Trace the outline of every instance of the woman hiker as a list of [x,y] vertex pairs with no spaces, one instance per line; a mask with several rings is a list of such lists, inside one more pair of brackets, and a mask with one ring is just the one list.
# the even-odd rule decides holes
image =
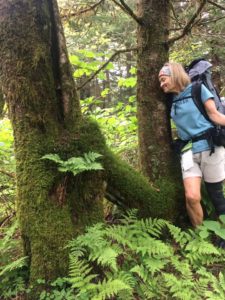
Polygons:
[[[181,64],[175,63],[166,63],[159,72],[159,76],[160,86],[165,93],[173,93],[173,99],[171,111],[171,116],[176,126],[179,138],[186,141],[190,141],[186,145],[184,150],[181,154],[181,162],[183,182],[185,193],[187,211],[192,224],[195,228],[203,222],[203,212],[201,204],[201,181],[203,178],[208,193],[212,201],[218,215],[225,214],[225,199],[223,193],[223,180],[225,179],[224,160],[224,146],[213,146],[213,151],[211,145],[206,137],[211,128],[213,128],[213,124],[205,119],[193,101],[191,92],[192,86],[190,79]],[[212,93],[203,85],[201,85],[201,99],[204,105],[206,111],[210,119],[213,123],[225,126],[225,115],[221,114],[216,108]]]

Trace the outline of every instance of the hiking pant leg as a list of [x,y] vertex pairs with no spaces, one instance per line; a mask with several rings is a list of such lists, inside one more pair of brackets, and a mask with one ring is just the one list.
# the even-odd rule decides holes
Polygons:
[[215,183],[213,183],[205,182],[205,186],[209,196],[215,208],[216,212],[218,216],[224,214],[225,214],[225,198],[223,192],[223,181]]

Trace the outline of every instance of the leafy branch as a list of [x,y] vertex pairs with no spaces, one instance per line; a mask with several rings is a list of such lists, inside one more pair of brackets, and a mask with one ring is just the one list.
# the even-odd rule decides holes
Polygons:
[[77,90],[80,90],[81,89],[101,72],[109,63],[115,59],[115,57],[122,53],[130,52],[135,51],[137,51],[137,48],[131,48],[127,49],[122,49],[117,51],[112,55],[111,56],[102,66],[87,79],[83,84],[78,87],[77,86]]
[[14,179],[16,178],[16,174],[11,172],[6,171],[2,169],[0,169],[0,173],[1,173],[11,178],[15,178]]
[[137,51],[137,48],[130,48],[128,49],[122,49],[117,51],[111,55],[109,59],[95,72],[81,85],[78,88],[77,86],[77,90],[78,90],[82,89],[85,85],[97,76],[101,71],[101,70],[105,69],[108,64],[115,59],[116,56],[122,53],[130,52],[133,51]]

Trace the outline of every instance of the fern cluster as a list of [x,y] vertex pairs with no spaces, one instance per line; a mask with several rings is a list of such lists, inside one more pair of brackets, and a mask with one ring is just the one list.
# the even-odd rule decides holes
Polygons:
[[48,154],[44,155],[41,159],[47,159],[53,161],[59,165],[58,170],[61,172],[72,172],[74,176],[85,171],[101,170],[103,169],[102,165],[98,162],[96,162],[96,158],[97,159],[103,155],[93,152],[87,152],[89,153],[84,153],[84,157],[72,157],[65,161],[60,158],[58,154]]
[[203,236],[202,231],[207,231],[205,224],[197,231],[190,230],[185,232],[165,220],[155,219],[137,220],[136,211],[130,211],[128,215],[124,217],[118,225],[97,224],[87,229],[85,234],[70,242],[70,282],[75,292],[77,300],[91,300],[116,299],[120,300],[143,299],[179,299],[186,300],[193,299],[197,300],[207,299],[212,300],[225,299],[225,276],[224,271],[225,251],[214,246],[210,241],[210,233]]

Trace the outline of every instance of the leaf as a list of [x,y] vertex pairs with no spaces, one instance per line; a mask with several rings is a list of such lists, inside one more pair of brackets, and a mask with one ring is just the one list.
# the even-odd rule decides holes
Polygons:
[[42,155],[41,159],[46,159],[51,160],[57,163],[62,163],[63,162],[60,158],[58,154],[47,154],[43,156]]
[[111,62],[109,62],[105,69],[108,70],[113,70],[114,68],[114,64]]
[[206,239],[209,235],[209,232],[207,230],[203,230],[199,232],[199,234],[202,239]]
[[75,55],[70,55],[72,56],[69,56],[70,63],[74,65],[78,65],[79,62],[80,64],[80,60],[79,57]]
[[106,76],[104,72],[102,70],[98,75],[97,77],[101,80],[106,80]]
[[221,215],[220,214],[219,218],[224,225],[225,223],[225,214]]
[[85,74],[85,70],[83,69],[77,69],[73,74],[73,75],[75,78],[79,78],[83,76]]
[[110,90],[109,88],[105,88],[101,93],[101,96],[104,97],[105,97],[109,94]]
[[215,232],[216,230],[220,229],[220,225],[219,222],[215,221],[207,221],[209,220],[203,222],[203,228],[205,227],[210,230]]
[[119,78],[118,82],[118,86],[120,87],[124,86],[122,87],[132,87],[136,86],[137,80],[137,78],[136,77],[122,78],[123,77]]

